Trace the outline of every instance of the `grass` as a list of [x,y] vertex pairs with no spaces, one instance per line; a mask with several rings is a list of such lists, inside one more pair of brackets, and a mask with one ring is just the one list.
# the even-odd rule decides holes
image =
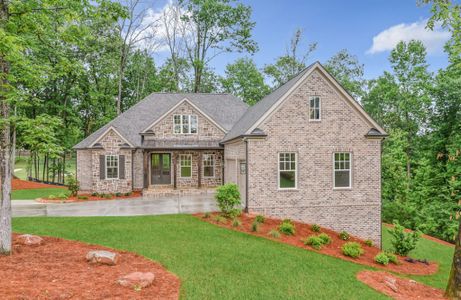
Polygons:
[[55,195],[55,196],[59,195],[63,193],[68,193],[68,189],[66,188],[44,188],[42,189],[35,189],[17,190],[13,190],[12,193],[12,200],[32,200],[37,198],[46,197],[50,195]]
[[[355,279],[355,274],[367,267],[273,241],[222,228],[206,223],[188,215],[169,215],[165,216],[71,218],[15,218],[13,222],[14,230],[18,232],[53,236],[82,241],[135,252],[159,262],[182,279],[181,296],[186,299],[313,299],[388,299]],[[416,280],[443,289],[448,275],[453,249],[427,240],[422,240],[413,256],[433,260],[440,262],[440,269],[437,274],[430,276],[411,276]],[[389,235],[384,229],[384,249],[390,248]]]
[[[14,168],[15,170],[14,175],[20,179],[25,180],[27,180],[27,165],[28,157],[22,156],[16,158],[16,162]],[[70,173],[75,174],[76,166],[76,160],[77,159],[74,158],[66,160],[66,174]],[[44,165],[40,164],[40,179],[42,175],[42,169],[41,169]]]

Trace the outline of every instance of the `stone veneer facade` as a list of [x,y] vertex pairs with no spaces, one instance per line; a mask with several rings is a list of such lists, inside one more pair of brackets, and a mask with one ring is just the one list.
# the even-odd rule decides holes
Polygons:
[[[264,139],[248,139],[248,175],[249,187],[248,205],[251,212],[298,220],[310,223],[315,223],[339,231],[343,230],[365,239],[372,239],[377,245],[381,245],[381,166],[380,161],[381,139],[367,139],[365,135],[370,130],[370,126],[346,100],[324,75],[315,70],[285,101],[282,105],[259,126],[268,136]],[[339,151],[352,152],[352,188],[345,190],[333,190],[333,153]],[[278,190],[278,156],[279,152],[297,152],[297,190]],[[309,121],[309,96],[321,96],[321,121]],[[225,156],[228,156],[228,149],[242,157],[242,144],[225,146]]]

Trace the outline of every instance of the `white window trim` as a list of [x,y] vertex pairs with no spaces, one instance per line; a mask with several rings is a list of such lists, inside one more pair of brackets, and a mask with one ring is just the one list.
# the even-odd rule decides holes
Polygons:
[[[282,151],[277,153],[277,189],[281,191],[290,191],[297,190],[298,188],[298,154],[297,152],[289,151]],[[294,153],[295,155],[295,186],[291,188],[284,188],[280,187],[280,154],[282,153]]]
[[[192,154],[180,154],[179,157],[179,177],[182,178],[192,178],[192,168],[193,166]],[[182,176],[181,170],[182,168],[182,163],[183,157],[189,157],[190,159],[191,164],[190,167],[191,170],[190,174],[191,174],[190,176]]]
[[[332,162],[333,171],[332,175],[333,183],[333,190],[351,190],[352,188],[353,165],[353,157],[352,152],[348,151],[334,151],[332,155]],[[349,166],[349,186],[347,187],[336,187],[335,184],[335,171],[336,173],[335,166],[335,154],[338,153],[349,153],[349,159],[350,157]]]
[[[176,135],[197,135],[199,130],[199,120],[198,115],[194,114],[174,114],[173,117],[173,134]],[[189,126],[189,131],[191,131],[191,117],[194,115],[197,121],[197,129],[195,133],[190,132],[184,133],[183,130],[183,116],[188,116]],[[175,132],[175,116],[180,116],[180,132],[178,133]]]
[[[312,122],[320,122],[322,118],[322,101],[320,96],[310,96],[309,99],[309,105],[308,103],[309,109],[309,121]],[[314,98],[319,98],[319,118],[317,119],[312,119],[311,116],[311,100]]]
[[[215,178],[216,174],[215,166],[216,164],[216,155],[212,153],[204,153],[202,159],[202,174],[203,178]],[[213,158],[212,162],[213,162],[212,166],[213,172],[213,176],[205,176],[204,169],[205,171],[205,167],[204,160],[205,155],[208,155],[212,157]]]
[[[109,155],[105,155],[105,179],[108,180],[117,180],[119,179],[120,165],[119,155],[111,154],[107,154]],[[117,177],[109,178],[108,177],[108,168],[107,164],[108,160],[108,157],[117,157]]]

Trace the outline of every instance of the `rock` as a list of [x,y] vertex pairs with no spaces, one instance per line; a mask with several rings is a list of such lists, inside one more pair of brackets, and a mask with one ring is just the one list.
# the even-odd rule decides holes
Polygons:
[[89,251],[86,256],[86,260],[90,263],[98,264],[111,265],[115,265],[117,262],[118,258],[118,254],[109,251],[101,250],[95,250],[93,251]]
[[384,278],[385,282],[386,286],[387,286],[393,290],[394,292],[398,292],[397,284],[396,283],[396,279],[391,277],[386,277]]
[[137,288],[143,288],[147,287],[152,284],[155,277],[155,275],[151,272],[133,272],[118,279],[117,283],[121,285],[126,287]]
[[33,235],[27,234],[23,234],[25,235],[21,235],[17,238],[19,239],[19,243],[23,245],[34,246],[38,246],[42,244],[43,243],[43,239],[41,237]]

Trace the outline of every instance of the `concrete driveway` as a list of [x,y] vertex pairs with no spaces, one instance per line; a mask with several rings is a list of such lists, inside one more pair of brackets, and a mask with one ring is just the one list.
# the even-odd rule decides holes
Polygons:
[[126,216],[149,215],[174,214],[181,213],[194,213],[218,210],[213,195],[192,195],[188,196],[172,196],[161,198],[152,199],[145,197],[117,200],[89,201],[85,202],[65,203],[60,204],[52,203],[38,203],[32,200],[12,200],[12,209],[13,217],[30,216],[72,216],[76,217],[83,216]]

